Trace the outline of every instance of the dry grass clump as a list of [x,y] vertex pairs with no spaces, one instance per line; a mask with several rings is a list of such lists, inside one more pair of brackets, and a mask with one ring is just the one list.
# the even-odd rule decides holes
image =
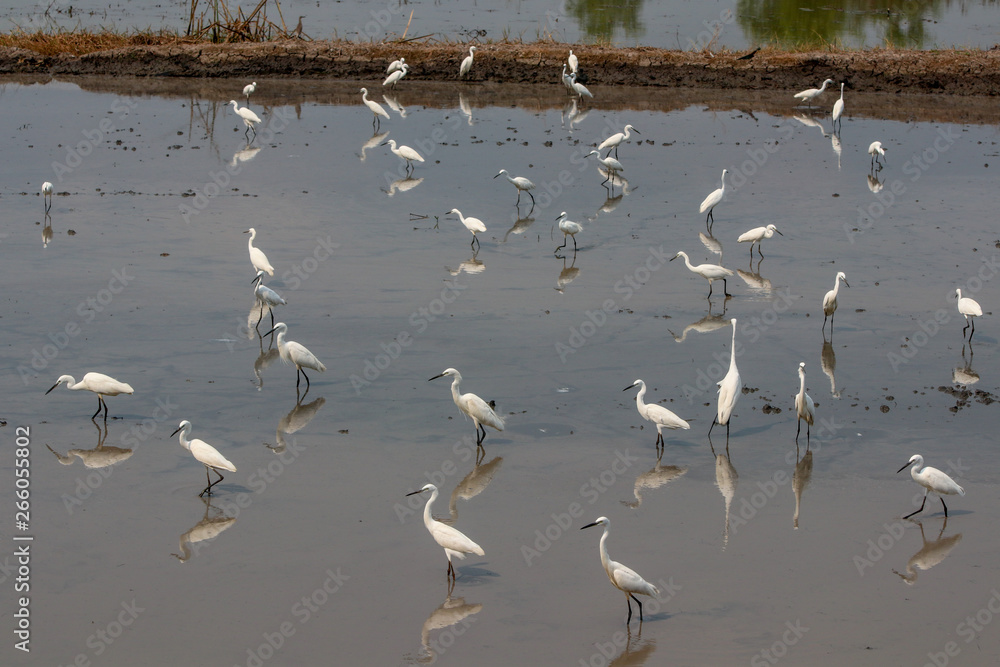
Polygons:
[[95,32],[81,29],[61,30],[54,32],[41,31],[29,32],[18,29],[13,32],[0,34],[0,47],[21,48],[34,51],[44,56],[52,56],[60,54],[70,54],[79,56],[95,52],[131,46],[146,46],[171,44],[194,40],[187,40],[170,31],[136,31],[125,33],[104,29]]

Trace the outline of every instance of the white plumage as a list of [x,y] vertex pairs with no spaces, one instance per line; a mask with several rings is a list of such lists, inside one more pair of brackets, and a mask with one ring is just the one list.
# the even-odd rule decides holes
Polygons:
[[965,495],[964,489],[955,482],[950,476],[938,469],[929,466],[925,467],[923,455],[914,454],[907,463],[897,471],[897,474],[913,464],[910,473],[912,479],[925,488],[924,498],[920,508],[905,516],[904,519],[920,512],[924,509],[928,493],[933,493],[937,494],[942,503],[946,519],[948,515],[947,507],[943,499],[943,495]]
[[722,279],[724,283],[724,294],[729,297],[726,281],[727,277],[733,275],[733,271],[719,265],[706,263],[698,265],[692,265],[687,254],[683,251],[679,251],[670,261],[672,261],[678,257],[683,257],[686,265],[689,270],[701,276],[709,281],[710,288],[709,297],[712,295],[712,284],[714,280]]
[[406,58],[402,57],[398,59],[391,62],[386,71],[386,75],[392,74],[394,72],[402,69],[405,63],[405,59]]
[[299,372],[307,381],[307,393],[310,385],[310,381],[304,370],[306,368],[323,372],[327,369],[325,365],[312,353],[306,347],[295,341],[286,341],[287,325],[283,322],[278,324],[264,336],[277,331],[276,339],[282,361],[293,363],[297,370],[297,379],[296,388],[298,389],[300,381]]
[[255,270],[268,272],[269,277],[274,275],[274,270],[263,251],[258,248],[254,247],[253,242],[257,233],[254,228],[250,228],[243,233],[251,235],[248,241],[248,248],[251,261]]
[[362,93],[362,102],[373,112],[373,125],[379,124],[375,127],[377,133],[377,127],[380,126],[380,116],[388,119],[390,118],[389,114],[380,104],[373,100],[369,100],[367,96],[368,92],[367,88],[363,88],[359,91]]
[[706,218],[706,225],[710,217],[714,224],[714,217],[713,210],[716,205],[721,202],[725,195],[726,187],[725,178],[728,170],[724,168],[721,178],[721,187],[710,193],[702,202],[699,209],[700,213],[707,213]]
[[258,327],[263,315],[265,305],[271,314],[272,324],[274,328],[274,322],[273,307],[280,305],[286,305],[288,302],[275,291],[263,284],[263,279],[264,271],[260,270],[252,282],[257,283],[254,292],[255,298],[260,304],[260,316],[257,323]]
[[254,125],[262,122],[261,120],[253,111],[246,107],[239,107],[237,102],[235,100],[231,100],[229,104],[233,104],[234,112],[241,118],[248,129],[247,134],[252,130],[256,138],[256,131]]
[[881,167],[880,157],[884,157],[887,149],[882,145],[880,141],[873,141],[870,145],[867,152],[872,158],[872,168],[874,168],[877,161]]
[[535,202],[534,198],[530,191],[536,187],[534,183],[525,177],[512,177],[506,169],[502,169],[494,177],[494,179],[502,175],[512,184],[514,185],[518,192],[518,198],[516,204],[519,204],[520,195],[522,191],[528,193],[533,205]]
[[616,159],[618,156],[618,148],[621,143],[630,137],[630,131],[635,131],[637,135],[641,133],[631,125],[627,124],[622,132],[614,134],[607,138],[599,144],[597,150],[602,151],[609,148],[608,156],[613,148]]
[[827,85],[834,82],[830,79],[826,79],[820,88],[808,89],[795,94],[794,98],[807,102],[811,105],[812,100],[819,96],[824,92]]
[[646,392],[646,385],[642,379],[636,379],[634,383],[623,390],[627,391],[637,386],[641,388],[636,396],[636,403],[639,414],[646,420],[655,424],[657,431],[657,437],[656,444],[658,451],[660,446],[664,444],[662,433],[662,428],[689,430],[690,424],[668,409],[658,404],[646,404],[643,399]]
[[409,67],[405,62],[400,68],[390,73],[383,82],[382,86],[388,86],[394,89],[395,85],[408,73]]
[[980,304],[976,301],[968,297],[962,297],[961,289],[956,289],[957,299],[957,306],[960,313],[965,317],[966,325],[963,329],[963,339],[966,328],[968,329],[971,322],[972,331],[969,337],[970,344],[975,330],[974,319],[971,318],[982,316],[983,312]]
[[629,611],[627,619],[627,625],[629,623],[632,615],[630,600],[635,600],[639,606],[640,624],[642,620],[642,604],[634,594],[641,594],[653,597],[658,597],[660,593],[657,587],[646,581],[631,568],[610,559],[606,544],[609,533],[610,520],[606,517],[600,517],[595,521],[582,527],[581,530],[599,525],[604,526],[604,532],[600,541],[600,554],[602,564],[609,579],[614,586],[625,594]]
[[557,218],[559,228],[564,234],[564,241],[563,245],[556,248],[556,252],[567,245],[567,236],[571,236],[574,240],[574,251],[577,251],[577,243],[575,239],[575,235],[583,230],[582,226],[579,223],[569,220],[567,212],[563,211]]
[[800,431],[801,423],[804,420],[807,424],[807,442],[808,442],[811,426],[814,422],[815,406],[814,402],[805,390],[805,362],[800,362],[798,370],[798,374],[800,379],[800,389],[795,398],[795,406],[797,414],[797,422],[796,443]]
[[575,75],[578,71],[578,57],[570,50],[567,62],[571,73]]
[[475,246],[478,242],[477,233],[486,232],[486,226],[480,219],[473,217],[465,217],[458,208],[453,208],[446,214],[456,214],[462,223],[473,235],[473,241],[471,245]]
[[846,275],[842,272],[838,272],[835,280],[835,284],[834,288],[826,293],[823,299],[822,304],[824,315],[824,321],[823,326],[824,330],[828,316],[831,323],[831,336],[833,328],[833,319],[838,306],[837,296],[838,297],[840,281],[842,280],[847,287],[850,287],[846,279]]
[[106,422],[108,413],[108,408],[103,396],[115,396],[121,394],[133,394],[133,389],[129,384],[121,382],[109,376],[95,372],[87,372],[78,384],[72,375],[61,375],[57,381],[45,394],[48,394],[65,381],[69,390],[85,390],[90,391],[98,395],[99,407],[92,417],[93,420],[100,412],[103,406]]
[[41,191],[43,195],[43,202],[45,206],[45,211],[48,212],[51,207],[53,190],[53,184],[47,181],[42,183]]
[[[199,439],[189,440],[188,436],[192,428],[191,421],[183,420],[171,436],[180,433],[179,438],[180,444],[186,449],[190,451],[194,458],[203,464],[206,469],[206,478],[209,484],[198,496],[202,496],[207,493],[211,496],[211,488],[224,479],[220,469],[233,472],[237,470],[236,466],[218,452],[214,447]],[[214,482],[210,482],[209,470],[214,470],[220,478]]]
[[582,98],[584,96],[592,98],[594,97],[587,87],[581,83],[577,82],[577,73],[570,74],[571,89],[577,96]]
[[834,104],[832,112],[832,120],[834,125],[837,125],[840,120],[844,110],[844,100],[843,96],[844,92],[844,84],[842,81],[841,86],[841,92],[840,97]]
[[735,339],[737,319],[733,317],[730,322],[733,328],[731,347],[731,355],[730,364],[727,374],[718,383],[718,405],[716,418],[710,428],[709,434],[716,423],[727,426],[727,444],[729,432],[729,422],[734,408],[742,392],[742,383],[736,362]]
[[250,94],[254,93],[256,89],[257,83],[253,82],[247,85],[243,89],[243,94],[247,100],[247,103],[249,103],[249,98]]
[[461,375],[455,368],[448,368],[440,374],[429,379],[429,381],[448,376],[454,377],[451,387],[452,396],[455,403],[464,414],[472,418],[476,429],[477,437],[477,444],[481,444],[485,440],[486,434],[484,424],[490,426],[499,431],[504,431],[504,421],[485,400],[472,393],[460,394]]
[[762,252],[760,246],[761,240],[772,238],[775,233],[783,235],[780,231],[777,230],[775,224],[769,224],[765,227],[758,227],[750,230],[739,236],[738,243],[751,242],[750,250],[751,258],[754,245],[757,244],[758,250],[762,258]]
[[427,491],[431,492],[424,509],[423,516],[425,526],[437,544],[444,549],[448,562],[447,574],[453,579],[456,575],[452,560],[453,556],[463,560],[470,553],[482,556],[486,554],[480,546],[458,530],[433,518],[431,508],[433,503],[439,495],[439,489],[433,484],[426,484],[419,490],[406,494],[408,496],[417,494]]
[[424,162],[424,158],[415,150],[408,146],[404,145],[399,145],[397,149],[396,140],[390,139],[385,142],[381,145],[389,145],[392,152],[398,157],[406,162],[407,174],[412,168],[412,162]]
[[469,73],[473,64],[474,54],[477,48],[476,46],[471,46],[469,50],[469,55],[462,60],[460,67],[460,72],[459,74],[460,78],[464,76]]

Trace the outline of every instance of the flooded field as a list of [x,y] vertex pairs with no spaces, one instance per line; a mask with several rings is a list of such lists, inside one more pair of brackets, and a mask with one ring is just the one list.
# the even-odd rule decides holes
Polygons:
[[[660,105],[620,90],[613,107],[568,105],[561,90],[413,83],[378,101],[391,108],[376,137],[356,83],[283,83],[279,95],[263,81],[249,105],[265,118],[251,144],[228,103],[246,82],[191,82],[188,92],[121,80],[4,84],[3,249],[9,288],[2,321],[9,370],[3,377],[6,487],[14,488],[16,437],[29,431],[31,520],[3,557],[5,584],[14,590],[15,549],[30,543],[30,654],[15,649],[18,599],[6,595],[4,664],[312,665],[337,664],[817,664],[985,664],[1000,650],[996,623],[998,475],[995,454],[998,263],[994,171],[1000,164],[995,126],[942,122],[923,97],[849,97],[840,136],[831,134],[829,94],[814,111],[727,91]],[[258,338],[246,229],[276,269],[264,282],[288,300],[273,313],[326,367],[297,401],[294,368],[279,361],[270,338]],[[602,515],[611,519],[610,552],[661,589],[625,633],[626,605],[600,568],[598,530],[578,530]],[[457,561],[458,581],[449,596],[444,555],[421,523],[426,494],[404,497],[430,481],[442,489],[433,511],[481,544],[486,554]],[[446,378],[427,382],[450,366],[463,372],[462,390],[496,402],[507,428],[489,433],[478,465],[472,424],[453,405]],[[108,429],[88,418],[97,406],[92,393],[48,390],[60,375],[100,371],[132,385],[135,394],[108,397]],[[236,465],[206,502],[203,467],[170,435],[182,419]],[[915,453],[956,479],[967,495],[947,497],[947,519],[936,496],[910,521],[923,492],[900,467]],[[731,350],[729,318],[736,318],[737,363],[745,386],[729,426],[708,433]],[[669,431],[658,462],[655,429],[636,412],[635,379],[648,384],[646,398],[692,421],[690,431]],[[627,123],[641,131],[618,148],[624,172],[605,184],[590,149]],[[669,259],[680,251],[733,270],[724,291]],[[799,362],[816,407],[815,435],[795,437]],[[971,345],[964,341],[955,288],[984,306]],[[698,206],[725,170],[728,187],[710,232]],[[833,335],[823,333],[821,301],[844,271]],[[763,242],[763,260],[736,237],[766,223],[783,232]],[[391,138],[423,153],[410,178],[384,142]],[[563,210],[584,228],[565,249],[554,221]],[[451,208],[485,221],[478,251]],[[534,204],[501,177],[500,168],[535,181]],[[873,168],[867,146],[876,139],[887,147],[884,169]],[[46,179],[56,187],[49,215],[38,188]]]

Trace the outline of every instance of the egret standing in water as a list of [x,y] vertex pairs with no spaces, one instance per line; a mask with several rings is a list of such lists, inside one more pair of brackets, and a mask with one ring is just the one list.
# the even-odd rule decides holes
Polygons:
[[812,399],[805,391],[805,362],[800,362],[798,370],[798,374],[800,379],[800,389],[795,398],[795,406],[797,414],[797,421],[796,444],[798,440],[801,424],[803,420],[807,423],[807,448],[809,443],[810,431],[810,427],[814,423],[815,405]]
[[718,405],[717,414],[709,431],[709,437],[713,427],[716,423],[727,426],[727,452],[728,446],[730,420],[734,407],[742,391],[742,383],[736,362],[735,339],[737,319],[733,317],[730,321],[733,328],[730,365],[727,374],[718,383]]
[[622,132],[614,134],[607,138],[599,144],[597,150],[602,151],[609,148],[607,158],[613,150],[615,154],[615,158],[618,158],[618,148],[621,143],[630,137],[630,131],[635,131],[636,134],[641,134],[638,130],[628,123]]
[[963,340],[966,331],[969,327],[971,322],[972,330],[969,336],[970,343],[975,330],[974,317],[982,316],[983,312],[979,303],[968,297],[962,297],[961,289],[956,289],[957,299],[957,306],[960,313],[965,317],[966,325],[963,329]]
[[380,126],[380,117],[384,117],[388,120],[390,117],[388,113],[380,104],[373,100],[367,98],[368,92],[367,88],[361,88],[362,98],[363,103],[373,112],[373,127],[377,133]]
[[488,425],[499,431],[504,431],[504,421],[493,409],[488,403],[478,396],[471,393],[461,394],[459,386],[462,379],[461,375],[455,368],[448,368],[440,374],[428,379],[431,381],[443,377],[454,376],[451,388],[453,400],[462,412],[473,419],[477,435],[477,445],[481,445],[484,441],[486,436],[484,425]]
[[462,60],[460,67],[459,77],[461,78],[466,76],[469,72],[473,64],[474,54],[477,48],[476,46],[471,46],[469,50],[469,55]]
[[47,181],[42,184],[41,191],[43,195],[43,201],[45,212],[49,211],[52,204],[53,184]]
[[831,337],[833,330],[833,319],[838,306],[837,298],[841,279],[847,287],[850,287],[843,272],[838,272],[835,280],[835,284],[834,288],[826,293],[823,299],[822,304],[824,315],[823,331],[825,332],[825,325],[828,317],[830,319],[831,327]]
[[90,391],[98,395],[99,407],[92,417],[92,421],[104,408],[104,421],[107,422],[108,408],[103,396],[115,396],[121,394],[133,394],[133,389],[129,384],[121,382],[109,376],[95,372],[87,372],[78,384],[72,375],[61,375],[55,384],[47,391],[46,395],[65,382],[69,390],[85,390]]
[[776,233],[783,236],[781,232],[777,230],[775,224],[769,224],[765,227],[758,227],[750,230],[739,236],[738,243],[751,242],[750,251],[751,259],[754,245],[756,244],[761,257],[763,257],[761,249],[761,241],[765,239],[770,239]]
[[607,575],[614,586],[625,594],[628,606],[627,626],[632,617],[631,600],[635,600],[639,606],[640,626],[643,619],[641,602],[634,594],[641,594],[653,597],[658,597],[660,593],[656,586],[646,581],[631,568],[610,559],[606,543],[609,533],[609,519],[605,517],[600,517],[595,521],[582,527],[580,530],[600,525],[604,527],[604,532],[600,541],[600,551],[601,561]]
[[708,297],[710,299],[712,292],[712,284],[714,280],[722,279],[724,283],[724,296],[731,296],[727,290],[727,285],[726,281],[727,277],[733,275],[733,271],[719,265],[711,264],[701,264],[696,266],[692,265],[686,253],[680,250],[670,261],[672,261],[678,257],[683,257],[686,265],[689,270],[701,276],[709,281],[710,289]]
[[262,122],[261,120],[253,111],[246,107],[240,108],[235,100],[231,100],[229,104],[233,104],[234,112],[241,117],[247,128],[245,135],[248,142],[250,141],[249,134],[252,130],[255,139],[257,134],[254,125]]
[[[185,420],[180,422],[179,427],[170,436],[180,433],[179,440],[181,445],[193,455],[195,459],[202,463],[206,469],[206,478],[208,485],[198,496],[211,495],[211,488],[224,479],[220,470],[234,472],[238,469],[212,446],[200,439],[188,440],[192,425],[190,421]],[[220,478],[211,483],[209,471],[213,469]]]
[[570,74],[570,86],[574,94],[581,98],[585,96],[588,97],[593,98],[594,96],[584,84],[577,82],[577,73]]
[[391,62],[386,71],[386,75],[392,74],[394,72],[402,69],[406,58],[402,57],[398,59]]
[[587,158],[591,155],[598,155],[598,160],[605,168],[608,173],[607,178],[601,184],[605,183],[616,175],[624,170],[622,163],[616,159],[611,157],[601,157],[599,152],[596,150],[592,150],[587,154]]
[[287,327],[286,323],[278,323],[272,330],[267,332],[265,336],[278,331],[276,339],[281,357],[284,362],[290,362],[294,364],[297,370],[297,380],[296,387],[298,391],[300,381],[299,372],[307,381],[307,393],[311,383],[305,372],[306,368],[323,372],[327,369],[325,365],[312,353],[306,347],[295,341],[286,341]]
[[577,243],[575,239],[575,235],[583,230],[582,226],[579,223],[569,220],[567,212],[563,211],[557,218],[559,228],[564,234],[564,243],[555,249],[555,252],[567,246],[567,236],[571,236],[574,240],[574,252],[577,252]]
[[874,170],[877,163],[881,169],[883,165],[879,157],[884,157],[887,149],[883,147],[881,141],[875,141],[870,144],[867,152],[872,157],[871,164],[872,170]]
[[405,161],[406,165],[406,172],[408,176],[413,170],[413,162],[424,162],[424,158],[415,150],[405,145],[401,145],[397,148],[396,140],[390,139],[385,142],[381,145],[389,145],[391,150],[396,156]]
[[578,71],[578,58],[573,52],[570,48],[567,63],[571,74],[576,74]]
[[421,489],[405,495],[409,496],[429,491],[431,492],[424,509],[423,517],[425,526],[437,544],[444,549],[448,562],[447,574],[453,582],[456,577],[456,571],[451,560],[453,556],[463,559],[470,553],[482,556],[486,555],[484,550],[467,536],[451,526],[434,519],[432,515],[431,506],[438,497],[439,491],[435,484],[425,484]]
[[253,82],[245,86],[242,91],[247,101],[247,104],[249,104],[249,96],[256,91],[257,82]]
[[792,97],[808,103],[811,108],[812,101],[824,92],[828,84],[835,83],[830,79],[826,79],[820,88],[807,89],[796,94]]
[[457,215],[462,223],[473,235],[473,241],[470,245],[474,248],[479,243],[477,233],[482,233],[487,231],[485,225],[482,220],[471,216],[465,217],[458,209],[454,208],[445,214],[447,215],[453,213]]
[[943,499],[943,495],[965,495],[964,489],[955,482],[950,476],[938,469],[929,466],[925,467],[923,455],[913,455],[908,462],[898,470],[897,474],[908,467],[913,466],[910,471],[911,478],[925,489],[923,501],[919,509],[903,517],[905,519],[923,511],[928,493],[933,493],[937,494],[942,503],[946,519],[948,515],[947,507]]
[[710,218],[714,224],[714,217],[713,210],[716,205],[721,202],[725,195],[726,187],[725,178],[729,170],[724,169],[722,173],[721,182],[721,187],[715,190],[706,197],[701,204],[699,209],[700,213],[707,213],[706,218],[706,226]]
[[274,275],[274,270],[263,251],[258,248],[254,247],[253,242],[257,233],[254,228],[250,228],[243,233],[251,235],[248,241],[248,248],[251,261],[255,270],[268,272],[269,277]]
[[662,432],[662,428],[689,430],[691,425],[668,409],[658,404],[646,404],[643,400],[646,390],[646,385],[642,379],[636,379],[634,383],[622,390],[627,391],[638,386],[640,389],[636,396],[636,403],[639,414],[646,420],[655,424],[657,431],[656,448],[659,456],[664,443]]
[[275,291],[263,284],[263,279],[264,271],[260,269],[252,282],[257,284],[254,290],[254,294],[261,307],[260,314],[256,327],[259,333],[259,325],[263,315],[264,308],[266,305],[271,316],[272,328],[274,327],[274,322],[273,307],[280,305],[286,305],[288,302]]
[[844,109],[844,100],[843,96],[844,92],[844,84],[842,81],[841,86],[841,92],[840,97],[834,104],[832,112],[833,128],[839,128],[841,125],[841,119]]
[[525,177],[512,177],[506,169],[501,169],[494,178],[495,179],[502,175],[512,184],[514,185],[518,193],[518,198],[516,204],[519,204],[520,197],[522,191],[528,193],[534,206],[535,203],[534,197],[530,191],[536,187],[534,183]]
[[394,89],[396,84],[404,77],[408,74],[409,66],[404,63],[399,69],[395,70],[388,75],[383,82],[383,87],[388,86],[392,89]]

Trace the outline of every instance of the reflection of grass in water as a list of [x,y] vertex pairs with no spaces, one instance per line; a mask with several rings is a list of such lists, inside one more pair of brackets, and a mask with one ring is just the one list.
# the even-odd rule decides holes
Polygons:
[[592,40],[609,43],[614,39],[616,30],[621,30],[627,38],[640,37],[643,29],[639,16],[643,0],[568,0],[566,5],[568,13],[578,20],[581,30]]

